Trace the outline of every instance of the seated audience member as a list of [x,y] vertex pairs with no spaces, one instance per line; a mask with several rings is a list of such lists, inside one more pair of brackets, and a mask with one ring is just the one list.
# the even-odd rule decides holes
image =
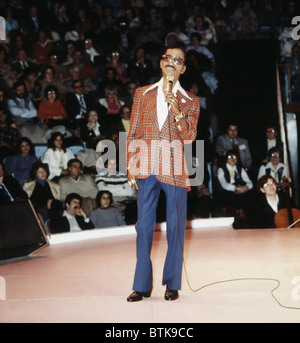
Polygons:
[[217,176],[220,187],[220,198],[222,207],[233,207],[235,210],[238,218],[241,219],[245,218],[244,210],[246,206],[246,204],[248,193],[253,187],[253,184],[244,168],[238,163],[238,153],[234,150],[230,150],[225,154],[226,162],[217,170]]
[[118,171],[118,164],[117,159],[111,159],[104,164],[106,170],[96,175],[95,180],[99,191],[104,190],[110,191],[112,193],[114,200],[114,206],[117,207],[122,214],[124,213],[127,206],[132,203],[136,203],[136,190],[128,184],[128,180],[126,175]]
[[123,101],[124,101],[125,105],[129,106],[131,108],[133,104],[134,97],[137,86],[137,83],[133,81],[130,81],[126,84],[125,95],[119,98]]
[[131,111],[131,107],[127,106],[128,105],[123,105],[120,109],[119,113],[120,115],[120,119],[115,122],[111,125],[110,130],[116,132],[125,132],[128,134],[130,123]]
[[41,159],[43,163],[47,163],[49,167],[49,179],[56,182],[63,176],[68,174],[67,165],[68,161],[74,157],[73,153],[69,149],[65,148],[63,135],[59,132],[53,132],[48,144],[48,148],[45,152]]
[[263,175],[269,175],[271,176],[275,179],[277,183],[282,183],[282,178],[284,177],[288,177],[286,165],[281,162],[281,149],[279,148],[274,147],[269,150],[268,155],[268,163],[265,165],[261,165],[261,166],[258,173],[258,179]]
[[151,60],[146,57],[146,49],[141,46],[140,46],[136,48],[134,58],[128,63],[128,67],[127,71],[130,79],[135,82],[139,84],[139,86],[144,86],[150,84],[153,79],[154,71],[153,65]]
[[83,59],[83,55],[81,51],[82,50],[76,49],[75,50],[73,54],[73,62],[66,67],[69,69],[79,65],[80,69],[80,78],[83,79],[90,79],[94,84],[95,82],[95,85],[98,80],[98,74],[92,63],[88,61]]
[[98,190],[95,182],[93,178],[89,175],[82,173],[83,167],[82,163],[79,159],[73,158],[68,161],[67,166],[69,174],[59,179],[58,183],[60,187],[60,200],[63,201],[69,193],[74,192],[79,194],[82,198],[82,206],[85,213],[90,214],[92,210],[97,206],[95,201]]
[[31,59],[29,59],[26,51],[24,48],[20,48],[17,52],[17,60],[13,63],[12,64],[12,70],[14,70],[17,72],[17,76],[19,77],[23,75],[24,75],[25,70],[29,68],[37,71],[38,67]]
[[0,205],[6,205],[14,202],[19,200],[28,199],[27,193],[25,192],[19,184],[17,180],[10,174],[8,174],[5,168],[4,163],[0,161]]
[[18,154],[10,157],[10,163],[9,172],[13,174],[18,181],[21,187],[23,187],[25,182],[30,180],[30,172],[33,164],[37,162],[38,160],[34,152],[34,147],[30,139],[26,137],[23,137],[18,140],[17,144],[17,148]]
[[193,33],[191,36],[191,44],[188,45],[186,49],[186,52],[189,52],[190,50],[194,50],[198,53],[203,55],[212,63],[214,63],[215,58],[212,52],[205,46],[201,44],[201,37],[199,33]]
[[110,67],[115,69],[116,73],[116,79],[120,81],[124,84],[128,81],[127,71],[126,66],[123,62],[120,61],[120,52],[116,49],[112,51],[110,58],[107,62],[105,66],[106,68]]
[[112,85],[108,85],[105,89],[105,97],[99,99],[99,104],[103,106],[107,109],[107,115],[114,114],[118,114],[120,110],[121,106],[123,106],[124,102],[118,98],[118,89],[116,86]]
[[264,175],[259,178],[257,185],[257,189],[259,193],[254,205],[253,212],[252,210],[251,216],[253,223],[253,228],[275,228],[275,220],[274,222],[275,215],[279,210],[286,207],[285,201],[277,191],[277,182],[272,176],[268,175]]
[[52,50],[48,55],[48,62],[49,64],[53,69],[58,80],[62,80],[66,78],[67,76],[67,68],[61,63],[60,58],[60,52],[58,51]]
[[99,116],[97,110],[93,109],[89,110],[87,116],[87,121],[84,121],[81,127],[80,128],[80,136],[82,140],[82,141],[86,143],[86,147],[89,148],[96,149],[96,146],[99,140],[101,140],[105,138],[107,133],[107,129],[105,125],[99,122]]
[[73,81],[72,86],[73,92],[67,94],[65,101],[65,108],[68,115],[69,127],[74,128],[72,129],[78,128],[79,124],[81,123],[83,119],[86,119],[86,115],[91,108],[93,107],[94,103],[93,99],[90,94],[84,93],[84,83],[78,79]]
[[48,53],[53,50],[54,50],[55,46],[50,42],[47,36],[47,32],[44,30],[40,30],[39,34],[38,35],[38,41],[33,44],[32,49],[32,57],[37,61],[39,65],[43,65],[47,64],[48,60]]
[[[201,44],[206,45],[207,45],[212,42],[216,42],[216,33],[214,29],[213,25],[209,19],[210,18],[205,18],[201,15],[199,14],[194,17],[194,25],[190,28],[189,33],[190,37],[193,33],[197,33],[200,35],[201,39]],[[210,23],[211,27],[208,27]]]
[[8,100],[8,106],[9,110],[12,115],[12,119],[16,122],[19,127],[29,122],[32,122],[32,119],[37,117],[37,111],[33,103],[30,99],[25,93],[25,86],[22,81],[18,81],[13,85],[14,97]]
[[41,83],[37,80],[37,76],[36,72],[33,67],[29,67],[24,70],[23,76],[25,88],[27,92],[29,97],[37,109],[39,104],[43,97],[42,91],[42,87]]
[[[45,90],[47,86],[54,86],[58,89],[58,93],[61,99],[64,99],[66,94],[66,88],[63,84],[63,82],[55,77],[55,71],[53,67],[49,65],[46,65],[43,70],[42,79],[40,82],[42,88],[42,92],[43,96],[45,94]],[[47,100],[47,97],[43,98]]]
[[282,150],[283,148],[283,144],[279,138],[275,127],[270,125],[266,127],[265,137],[261,138],[263,139],[258,139],[253,148],[253,154],[252,152],[253,160],[253,168],[256,172],[257,173],[261,165],[266,165],[268,162],[268,153],[270,149],[274,147],[278,148]]
[[111,192],[107,191],[99,191],[96,198],[97,208],[91,213],[90,218],[97,228],[113,227],[118,226],[126,225],[126,224],[120,213],[118,209],[110,205],[113,203],[113,198]]
[[66,196],[65,202],[65,210],[63,211],[58,207],[55,211],[52,207],[50,220],[48,221],[47,225],[51,233],[70,232],[80,232],[81,230],[85,230],[94,229],[95,226],[89,217],[85,213],[82,208],[82,199],[79,194],[71,193]]
[[18,139],[20,135],[18,131],[15,127],[16,125],[15,123],[11,123],[8,119],[7,113],[0,108],[0,160],[2,160],[7,156],[12,155],[16,146],[17,140]]
[[241,3],[235,10],[232,14],[232,21],[235,28],[241,31],[242,34],[247,35],[253,35],[258,32],[259,26],[256,13],[254,11],[251,7],[251,1],[247,0],[246,0],[241,2]]
[[227,152],[232,149],[236,151],[237,156],[239,157],[239,161],[246,170],[250,170],[252,163],[252,159],[247,139],[242,138],[238,136],[238,128],[237,124],[233,123],[229,123],[226,134],[220,135],[216,140],[215,149],[217,156],[219,164],[223,162]]
[[67,114],[65,109],[59,97],[59,92],[56,86],[52,85],[48,85],[44,91],[44,101],[40,102],[38,109],[38,113],[37,115],[38,119],[42,119],[50,127],[57,125],[66,125]]
[[6,63],[7,55],[7,51],[5,47],[1,43],[0,48],[0,75],[1,79],[3,76],[4,78],[10,73],[12,69],[10,64]]
[[97,94],[98,93],[100,98],[105,97],[105,91],[106,87],[112,85],[118,88],[118,91],[121,91],[123,87],[123,83],[121,81],[117,80],[117,74],[114,68],[110,67],[106,67],[108,68],[104,68],[102,80],[99,83],[97,88],[98,88]]
[[51,204],[54,199],[57,200],[60,198],[60,188],[58,184],[48,179],[49,173],[49,169],[47,164],[41,162],[37,162],[32,165],[32,168],[30,173],[31,181],[25,183],[23,188],[26,192],[32,203],[37,213],[41,214],[41,215],[45,223],[49,218],[49,209],[51,208]]

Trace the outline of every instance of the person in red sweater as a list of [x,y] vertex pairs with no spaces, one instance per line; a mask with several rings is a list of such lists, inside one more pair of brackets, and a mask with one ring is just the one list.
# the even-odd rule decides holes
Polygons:
[[65,109],[59,97],[59,92],[56,86],[52,85],[48,85],[44,91],[44,95],[45,101],[40,102],[37,115],[38,119],[43,119],[48,126],[52,127],[56,125],[65,125],[65,121],[67,118],[67,114]]

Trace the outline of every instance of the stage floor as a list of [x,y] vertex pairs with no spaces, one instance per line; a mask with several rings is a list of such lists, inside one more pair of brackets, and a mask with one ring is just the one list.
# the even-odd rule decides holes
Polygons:
[[[165,301],[163,297],[165,288],[161,284],[163,265],[167,247],[164,229],[155,232],[152,256],[154,272],[154,287],[152,297],[136,303],[129,303],[125,300],[131,292],[135,263],[135,235],[134,230],[126,232],[126,228],[118,228],[119,232],[124,229],[123,234],[99,236],[65,242],[50,238],[50,245],[41,250],[37,255],[20,260],[1,262],[0,269],[0,322],[5,323],[219,323],[251,323],[300,322],[300,310],[285,308],[279,305],[276,299],[283,305],[300,309],[300,229],[244,230],[234,230],[230,225],[187,228],[185,251],[185,270],[179,299],[172,302]],[[239,278],[255,278],[251,280],[232,281],[213,285],[196,291],[204,285],[224,280],[238,279]],[[262,280],[267,278],[280,280],[280,287],[274,291],[275,300],[271,291],[279,284],[274,280]],[[106,232],[98,228],[97,232]]]

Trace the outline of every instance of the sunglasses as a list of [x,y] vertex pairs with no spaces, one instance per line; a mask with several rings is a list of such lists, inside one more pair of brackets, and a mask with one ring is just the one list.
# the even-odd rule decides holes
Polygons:
[[172,60],[175,65],[183,65],[184,63],[184,61],[179,57],[173,57],[169,55],[162,55],[162,60],[166,62],[172,62]]

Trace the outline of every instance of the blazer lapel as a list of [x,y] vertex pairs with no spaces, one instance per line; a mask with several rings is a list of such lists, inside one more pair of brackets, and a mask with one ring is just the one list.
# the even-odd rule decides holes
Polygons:
[[160,131],[159,128],[157,114],[157,87],[155,87],[155,88],[149,91],[150,92],[146,94],[147,98],[146,101],[147,105],[146,106],[147,109],[146,114],[148,111],[149,115],[149,116],[156,130]]

